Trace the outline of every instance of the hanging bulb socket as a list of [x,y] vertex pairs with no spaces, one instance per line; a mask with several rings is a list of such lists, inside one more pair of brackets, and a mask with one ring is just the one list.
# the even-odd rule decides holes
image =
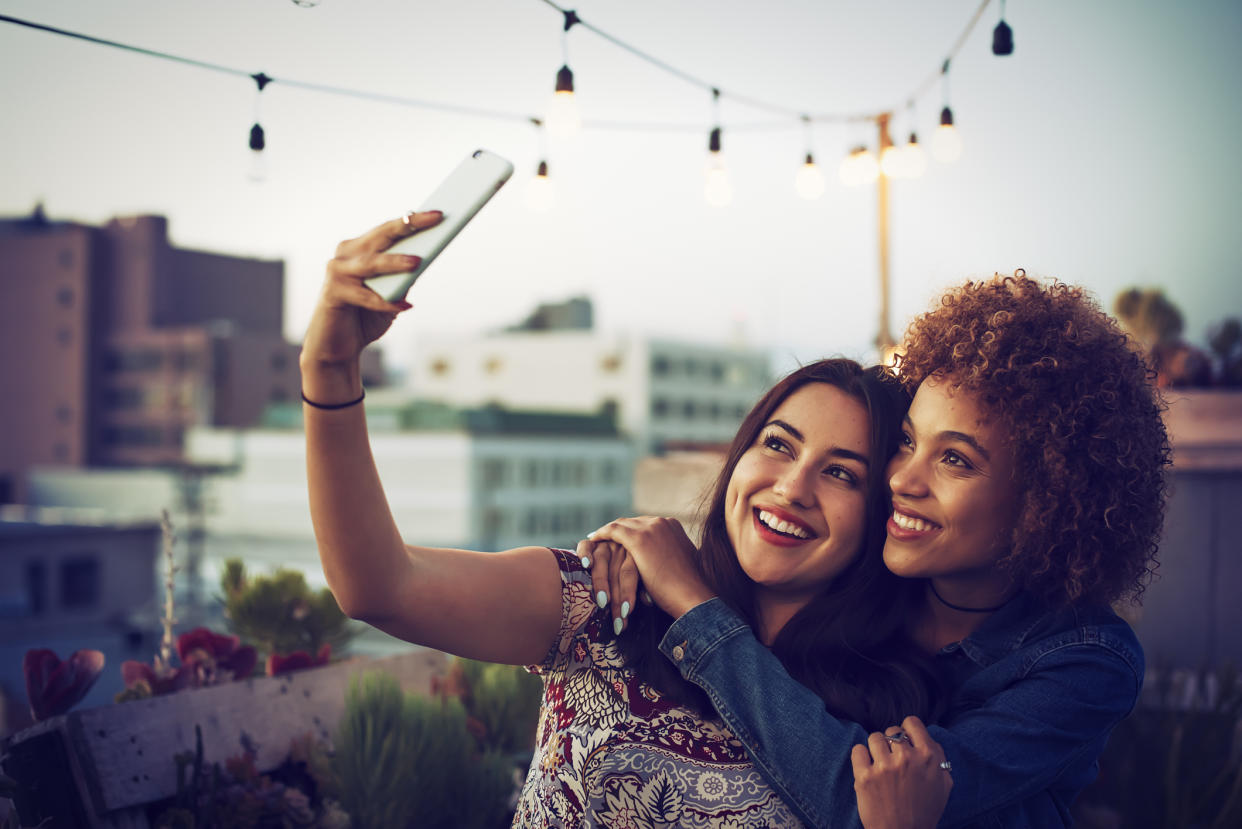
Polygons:
[[953,126],[954,124],[953,114],[950,107],[946,106],[941,110],[940,121],[940,126]]
[[541,160],[537,167],[537,171],[536,175],[539,177],[546,178],[548,175],[548,165],[546,160]]
[[573,74],[568,65],[564,65],[557,71],[557,76],[555,90],[556,93],[567,93],[572,94],[574,90]]
[[250,130],[249,143],[249,148],[255,152],[262,152],[265,148],[265,135],[261,124],[255,123]]
[[721,150],[721,128],[717,126],[711,130],[709,137],[709,151],[713,153],[719,153]]
[[1002,19],[997,25],[993,32],[992,51],[995,56],[1007,56],[1012,54],[1014,50],[1013,35],[1011,27]]

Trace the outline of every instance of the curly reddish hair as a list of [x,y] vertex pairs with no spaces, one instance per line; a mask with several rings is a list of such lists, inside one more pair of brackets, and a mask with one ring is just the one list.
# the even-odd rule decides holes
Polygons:
[[944,294],[936,308],[914,319],[908,331],[898,371],[911,394],[932,374],[978,396],[985,408],[1006,426],[1013,441],[1021,502],[1009,552],[999,562],[1019,583],[1054,604],[1109,603],[1125,597],[1137,603],[1154,570],[1166,499],[1165,467],[1170,463],[1170,449],[1155,381],[1138,349],[1084,290],[1058,282],[1041,283],[1019,271],[1013,276],[973,282]]

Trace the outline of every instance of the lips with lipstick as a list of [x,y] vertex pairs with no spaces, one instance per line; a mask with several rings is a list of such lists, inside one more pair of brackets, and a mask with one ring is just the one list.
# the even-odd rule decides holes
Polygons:
[[927,518],[895,508],[887,524],[887,530],[890,536],[899,540],[913,540],[925,537],[943,528]]
[[799,543],[816,538],[817,534],[808,526],[787,513],[771,509],[757,507],[752,510],[754,523],[761,537],[777,545],[789,545]]

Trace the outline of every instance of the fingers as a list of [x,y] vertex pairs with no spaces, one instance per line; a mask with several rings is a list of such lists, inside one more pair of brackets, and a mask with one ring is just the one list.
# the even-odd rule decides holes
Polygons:
[[637,605],[637,595],[639,583],[639,572],[632,556],[625,554],[621,558],[616,577],[612,580],[614,596],[613,600],[616,605],[616,612],[624,627],[628,627],[628,619]]
[[915,716],[909,716],[904,719],[900,729],[908,736],[914,746],[922,748],[935,746],[938,750],[939,746],[927,730],[921,719]]
[[443,219],[442,211],[427,211],[425,212],[412,212],[385,222],[356,238],[344,241],[339,244],[336,253],[336,258],[346,258],[385,250],[397,242],[423,229],[433,226]]
[[611,561],[615,549],[613,544],[596,541],[586,541],[592,548],[591,558],[592,594],[598,607],[602,609],[608,605],[609,597],[609,576]]
[[409,303],[404,301],[394,302],[389,302],[385,300],[374,291],[364,285],[356,283],[341,282],[328,286],[325,292],[324,299],[329,305],[336,306],[350,305],[384,313],[397,314],[412,307]]
[[857,744],[852,747],[850,759],[856,781],[861,777],[865,777],[867,773],[872,767],[873,763],[871,755],[867,745],[861,744]]
[[877,765],[886,765],[897,749],[888,739],[884,733],[874,732],[868,736],[867,745],[873,763]]

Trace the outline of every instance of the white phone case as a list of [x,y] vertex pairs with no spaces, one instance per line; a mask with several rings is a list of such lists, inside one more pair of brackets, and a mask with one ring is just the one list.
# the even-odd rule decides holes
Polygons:
[[417,211],[440,210],[445,214],[443,220],[435,226],[422,230],[392,246],[389,252],[420,256],[422,260],[418,268],[410,272],[373,277],[367,280],[367,285],[389,302],[401,299],[416,280],[456,235],[511,176],[514,168],[508,160],[480,148],[468,156],[419,207]]

